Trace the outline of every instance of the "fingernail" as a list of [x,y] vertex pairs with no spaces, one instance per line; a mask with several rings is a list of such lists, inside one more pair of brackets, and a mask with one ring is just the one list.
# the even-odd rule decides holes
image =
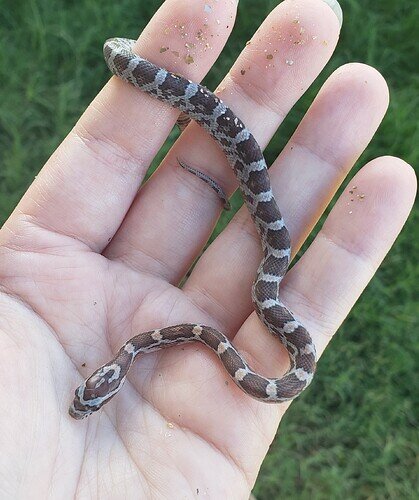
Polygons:
[[343,12],[341,7],[338,1],[336,0],[323,0],[333,11],[337,17],[341,26],[342,26],[343,20]]

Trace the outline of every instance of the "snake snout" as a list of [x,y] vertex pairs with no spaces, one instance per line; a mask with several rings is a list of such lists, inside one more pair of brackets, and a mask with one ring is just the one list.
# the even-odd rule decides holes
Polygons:
[[82,402],[82,398],[84,394],[84,384],[76,389],[74,399],[68,410],[70,416],[77,420],[81,420],[87,417],[97,409],[93,406],[87,405]]
[[85,411],[78,410],[75,408],[75,404],[73,403],[69,408],[68,412],[71,417],[77,420],[81,420],[85,418],[91,414],[93,412],[90,410],[83,410]]

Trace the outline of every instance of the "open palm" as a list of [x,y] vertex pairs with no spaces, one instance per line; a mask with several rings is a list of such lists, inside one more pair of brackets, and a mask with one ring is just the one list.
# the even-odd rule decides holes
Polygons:
[[[207,323],[226,333],[255,369],[273,377],[287,370],[287,356],[276,340],[268,335],[252,311],[250,288],[261,255],[259,240],[245,209],[240,210],[228,227],[203,254],[181,290],[177,286],[202,249],[220,213],[221,202],[209,187],[177,166],[177,157],[205,172],[232,194],[237,183],[217,145],[194,124],[187,128],[151,179],[138,192],[144,173],[176,120],[176,112],[112,77],[46,165],[0,232],[0,489],[4,498],[64,496],[127,498],[191,498],[201,494],[213,498],[247,498],[286,405],[273,406],[254,401],[232,384],[218,360],[201,345],[187,345],[144,356],[134,367],[122,392],[100,412],[83,421],[72,420],[67,412],[74,388],[99,365],[107,361],[125,340],[138,332],[185,322]],[[382,157],[363,167],[342,195],[312,245],[284,280],[281,297],[310,331],[320,354],[378,267],[406,219],[414,197],[414,174],[401,159]],[[384,80],[373,68],[353,63],[340,68],[330,77],[288,144],[270,170],[275,194],[291,233],[294,253],[306,238],[343,179],[378,127],[387,106],[388,94]],[[339,23],[333,11],[321,0],[285,1],[271,13],[221,84],[218,93],[252,131],[261,145],[266,145],[289,110],[315,78],[330,57],[338,37]],[[215,2],[209,15],[203,1],[167,0],[141,35],[135,50],[155,63],[199,81],[216,59],[231,29],[236,2]],[[185,43],[196,52],[184,57]]]

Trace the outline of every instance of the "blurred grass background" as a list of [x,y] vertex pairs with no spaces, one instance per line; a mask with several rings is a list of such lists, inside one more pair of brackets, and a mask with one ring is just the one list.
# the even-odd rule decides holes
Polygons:
[[[418,463],[418,392],[416,387],[419,353],[418,332],[419,234],[417,208],[389,255],[321,361],[316,381],[289,411],[262,467],[254,492],[259,500],[284,498],[313,499],[354,499],[419,498]],[[0,223],[4,221],[44,162],[65,136],[109,75],[101,57],[102,41],[111,36],[136,37],[162,1],[121,0],[117,2],[90,0],[0,0]],[[352,61],[365,62],[378,68],[388,81],[392,99],[389,111],[377,134],[356,167],[377,156],[387,154],[400,156],[413,165],[418,165],[419,49],[416,35],[419,25],[418,0],[383,0],[368,4],[359,0],[342,0],[345,21],[336,54],[313,86],[299,102],[269,145],[266,155],[270,164],[281,149],[327,76],[341,64]],[[204,81],[213,89],[262,20],[278,2],[266,0],[241,0],[236,27],[219,62]],[[174,131],[159,156],[164,154],[178,133]],[[228,217],[224,215],[215,233],[226,224]],[[235,208],[241,202],[234,197]]]

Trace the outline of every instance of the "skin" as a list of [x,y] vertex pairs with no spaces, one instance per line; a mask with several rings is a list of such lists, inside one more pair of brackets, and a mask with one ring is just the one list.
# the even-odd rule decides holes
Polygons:
[[[200,252],[223,208],[215,193],[201,181],[177,166],[177,157],[209,174],[231,195],[237,183],[217,145],[194,124],[188,128],[138,195],[137,191],[151,161],[173,125],[177,113],[112,77],[41,171],[0,232],[0,496],[7,498],[35,497],[134,498],[195,498],[198,492],[212,498],[247,498],[287,405],[270,406],[250,399],[230,382],[218,360],[202,346],[190,345],[148,355],[137,362],[122,392],[98,414],[80,422],[70,418],[67,411],[75,387],[136,332],[183,322],[205,322],[226,332],[254,368],[266,375],[280,375],[287,368],[287,356],[276,340],[267,334],[252,311],[249,289],[260,258],[260,242],[245,210],[240,210],[227,228],[204,253],[181,291],[177,284]],[[389,250],[408,216],[415,194],[415,178],[411,167],[399,158],[381,157],[364,166],[350,182],[365,199],[353,201],[346,187],[310,248],[287,276],[282,287],[283,300],[311,332],[320,355]],[[374,133],[387,109],[388,93],[384,79],[372,67],[350,63],[338,69],[329,78],[283,152],[271,168],[274,190],[291,235],[295,254]],[[219,94],[243,120],[264,147],[288,112],[314,80],[332,54],[340,26],[332,10],[320,0],[285,1],[271,13],[220,86]],[[143,57],[199,81],[216,60],[232,28],[236,2],[215,2],[211,15],[204,13],[204,1],[167,0],[140,36],[136,49]],[[163,29],[181,20],[187,33],[197,33],[207,16],[209,33],[213,33],[210,51],[198,46],[195,62],[188,65],[168,51],[159,53],[162,44],[182,52],[185,41],[175,28],[164,34]],[[296,36],[300,27],[305,27],[306,43],[295,45],[288,35]],[[264,48],[275,51],[276,67],[267,67]]]

